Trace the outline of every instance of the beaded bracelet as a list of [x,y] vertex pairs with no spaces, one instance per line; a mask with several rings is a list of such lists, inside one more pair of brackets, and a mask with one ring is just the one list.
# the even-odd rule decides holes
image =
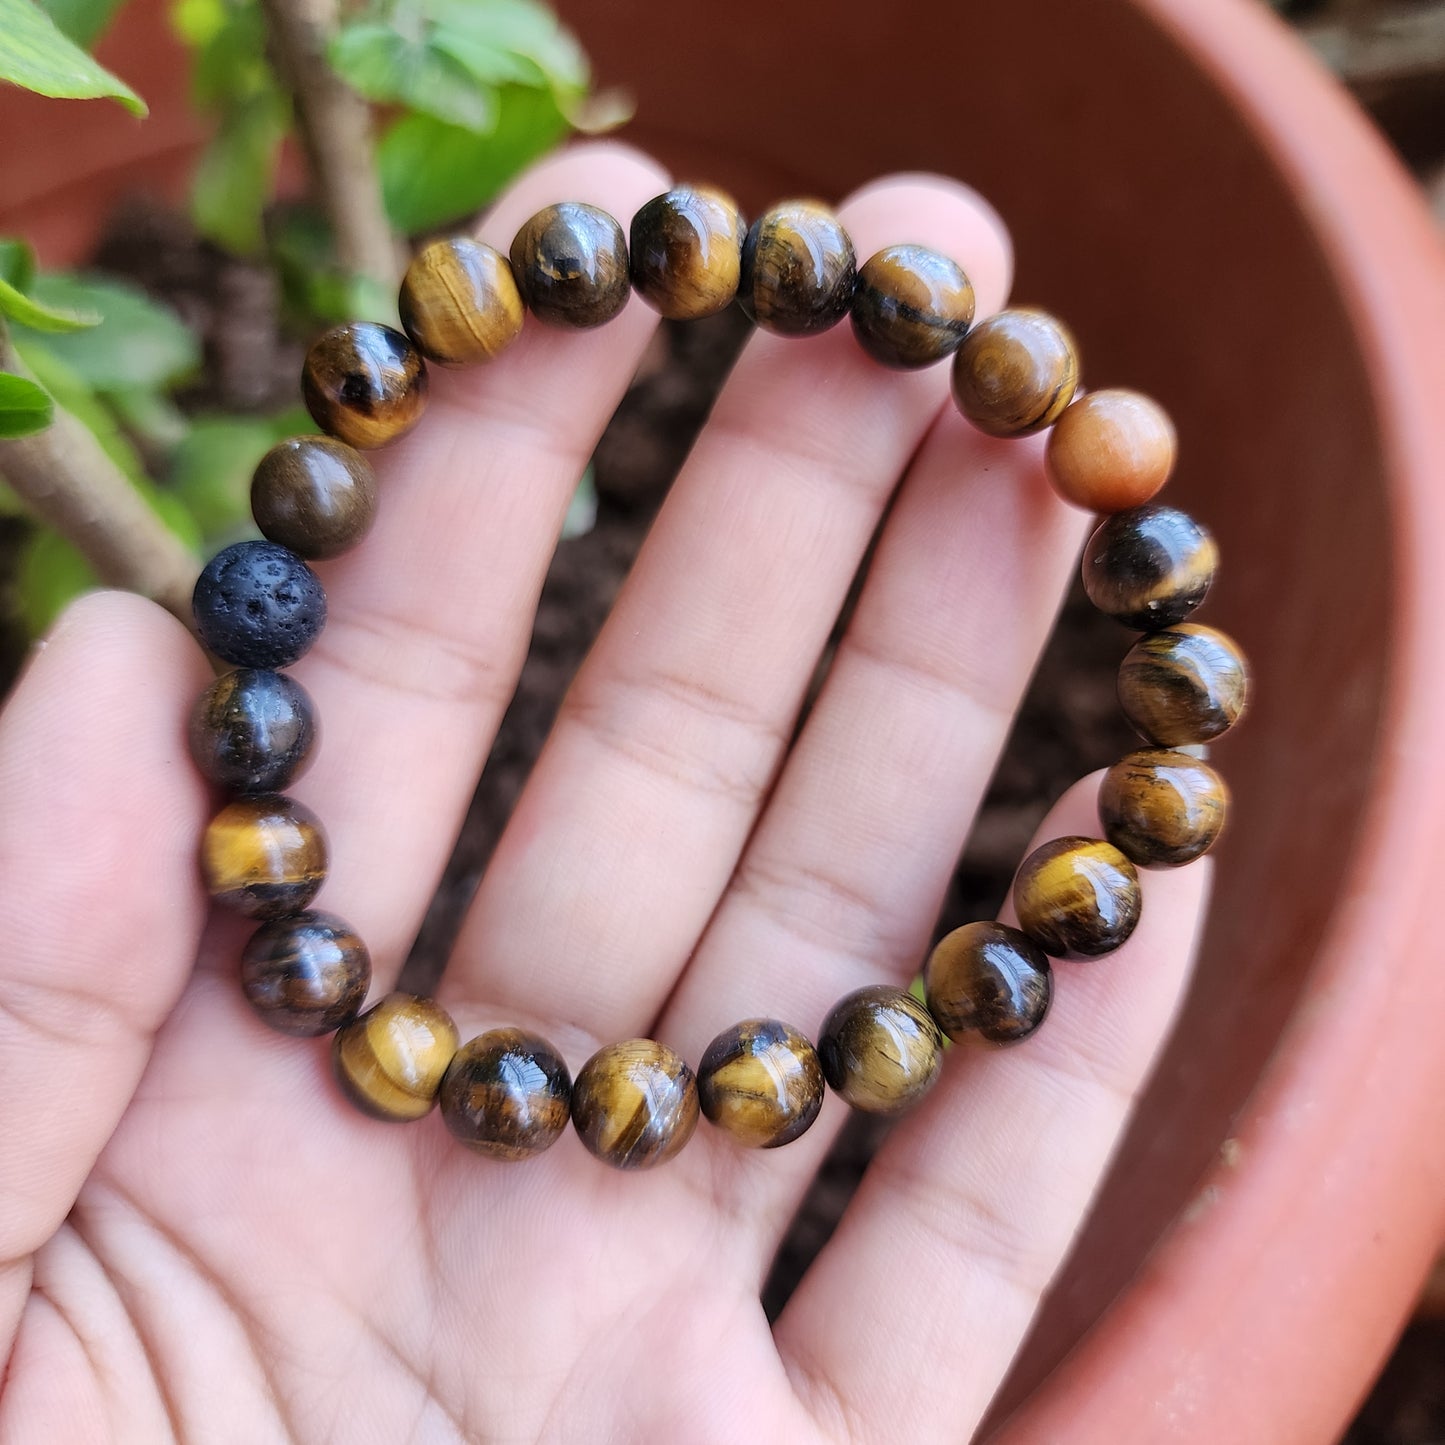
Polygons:
[[[1175,867],[1201,856],[1220,834],[1228,801],[1224,782],[1196,751],[1235,723],[1245,704],[1246,663],[1227,635],[1185,620],[1206,597],[1218,559],[1213,537],[1182,511],[1150,503],[1174,466],[1175,429],[1154,401],[1127,390],[1078,395],[1077,349],[1067,329],[1042,310],[1011,308],[973,326],[974,290],[957,263],[920,245],[889,246],[857,268],[851,240],[835,215],[811,200],[780,203],[747,228],[731,198],[709,187],[680,187],[647,203],[633,219],[629,243],[616,219],[585,203],[547,206],[520,229],[507,257],[470,238],[439,240],[416,255],[401,286],[399,312],[406,334],[371,322],[337,326],[311,347],[302,376],[307,407],[329,437],[294,437],[269,451],[254,474],[253,513],[264,538],[228,546],[204,568],[193,597],[198,634],[234,670],[218,678],[198,701],[190,725],[191,752],[208,780],[236,795],[206,827],[200,858],[213,899],[263,923],[242,951],[244,996],[266,1025],[297,1037],[334,1033],[333,1068],[344,1092],[366,1113],[391,1121],[423,1117],[437,1100],[449,1131],[481,1154],[518,1160],[548,1149],[571,1120],[589,1151],[617,1168],[649,1168],[680,1151],[702,1113],[744,1145],[773,1148],[801,1136],[820,1111],[824,1081],[855,1109],[892,1115],[918,1102],[939,1077],[944,1037],[1007,1044],[1026,1038],[1043,1022],[1052,994],[1051,958],[1090,958],[1118,948],[1136,928],[1141,906],[1137,867]],[[1066,500],[1107,515],[1086,546],[1082,574],[1089,599],[1107,615],[1144,634],[1123,660],[1117,687],[1126,717],[1149,744],[1108,770],[1098,799],[1104,838],[1066,837],[1043,844],[1020,865],[1014,888],[1019,927],[980,920],[948,934],[924,965],[926,1006],[901,987],[869,986],[844,997],[822,1022],[817,1045],[780,1020],[748,1020],[717,1036],[694,1072],[666,1045],[642,1038],[602,1047],[573,1079],[556,1048],[522,1029],[493,1029],[461,1046],[455,1024],[435,1001],[395,992],[361,1014],[371,975],[366,946],[342,919],[309,907],[327,874],[327,844],[316,816],[282,792],[307,764],[316,734],[310,698],[282,669],[305,654],[325,623],[326,597],[307,561],[335,556],[363,538],[376,508],[375,475],[361,451],[396,440],[420,421],[428,394],[425,359],[451,367],[490,361],[520,335],[526,310],[556,327],[595,327],[618,314],[633,289],[668,319],[704,318],[738,300],[759,327],[787,336],[819,333],[849,315],[862,348],[888,367],[919,368],[952,355],[952,394],[962,415],[992,437],[1019,437],[1050,428],[1045,467]]]

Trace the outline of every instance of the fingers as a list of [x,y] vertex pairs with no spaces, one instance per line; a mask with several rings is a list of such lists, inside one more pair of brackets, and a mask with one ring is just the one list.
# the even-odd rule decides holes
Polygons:
[[[883,1442],[971,1438],[1074,1236],[1168,1030],[1192,957],[1211,872],[1209,863],[1143,875],[1145,909],[1131,941],[1106,958],[1056,964],[1054,1003],[1040,1033],[1013,1050],[951,1049],[941,1082],[918,1112],[900,1124],[871,1166],[836,1234],[810,1270],[777,1325],[776,1340],[801,1397],[822,1424],[852,1438]],[[1069,834],[1097,835],[1097,775],[1074,787],[1049,816],[1034,843]],[[919,1362],[961,1361],[962,1368],[930,1368],[926,1390],[918,1387]]]

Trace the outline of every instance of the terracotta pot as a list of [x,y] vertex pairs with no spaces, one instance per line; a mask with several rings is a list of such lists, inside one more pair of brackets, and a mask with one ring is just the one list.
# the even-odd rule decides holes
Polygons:
[[[1445,261],[1411,185],[1355,110],[1255,0],[1017,0],[1007,4],[893,0],[881,35],[876,6],[775,6],[765,25],[706,25],[691,7],[644,0],[568,0],[564,6],[606,79],[629,83],[639,99],[634,136],[678,170],[732,184],[747,205],[797,190],[834,195],[891,168],[945,170],[972,182],[996,202],[1018,237],[1019,295],[1058,309],[1081,335],[1090,376],[1155,391],[1177,417],[1184,447],[1177,494],[1218,530],[1228,573],[1210,617],[1238,634],[1258,664],[1258,706],[1225,757],[1238,808],[1195,985],[1175,1039],[1073,1257],[998,1404],[996,1426],[1008,1442],[1283,1444],[1329,1440],[1350,1414],[1400,1324],[1445,1226],[1445,1052],[1435,1037],[1445,1004],[1433,891],[1445,854],[1445,751],[1437,740],[1445,641],[1433,607],[1437,541],[1445,532]],[[72,256],[113,197],[141,176],[171,194],[196,127],[180,104],[157,5],[131,7],[106,53],[155,106],[144,128],[101,106],[38,107],[0,96],[0,134],[26,124],[38,145],[0,159],[0,228],[20,209],[53,258]]]

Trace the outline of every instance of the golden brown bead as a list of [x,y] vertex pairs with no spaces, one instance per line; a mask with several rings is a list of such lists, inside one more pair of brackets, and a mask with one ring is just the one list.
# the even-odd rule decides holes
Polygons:
[[1130,754],[1105,772],[1099,795],[1100,815],[1106,837],[1138,867],[1173,867],[1187,864],[1205,853],[1215,842],[1224,825],[1229,799],[1228,789],[1222,777],[1202,759],[1167,749],[1143,749]]
[[795,1140],[814,1122],[823,1101],[824,1081],[817,1054],[811,1043],[796,1030],[778,1020],[758,1019],[743,1022],[714,1038],[702,1058],[696,1078],[702,1114],[747,1147],[774,1148]]
[[1053,485],[1063,498],[1090,511],[1113,513],[1145,504],[1162,488],[1173,468],[1177,450],[1177,433],[1165,410],[1150,398],[1128,389],[1105,389],[1077,399],[1058,418],[1046,447],[1046,468]]
[[1072,400],[1079,381],[1078,349],[1070,332],[1055,317],[1035,308],[1012,308],[985,319],[972,329],[956,353],[952,370],[952,393],[959,411],[977,428],[994,437],[1018,437],[1038,432],[1055,422]]
[[525,223],[515,236],[509,252],[513,273],[526,304],[540,320],[558,327],[591,328],[608,322],[624,308],[630,292],[627,246],[621,226],[612,216],[592,205],[565,201],[545,208]]
[[936,1081],[941,1067],[943,1038],[924,1005],[905,990],[885,985],[866,986],[844,997],[829,1013],[820,1031],[818,1053],[827,1084],[854,1109],[873,1114],[897,1114],[919,1102]]
[[188,737],[192,756],[202,774],[215,785],[237,793],[274,793],[288,786],[308,765],[316,737],[314,706],[307,693],[286,672],[243,668],[219,676],[198,699],[191,716]]
[[449,1014],[429,998],[398,992],[389,995],[341,1029],[334,1038],[332,1052],[333,1070],[342,1090],[356,1107],[370,1116],[387,1121],[409,1121],[423,1117],[432,1109],[444,1074],[458,1047],[459,1035]]
[[607,1045],[591,1057],[576,1077],[571,1108],[574,1125],[586,1148],[602,1161],[622,1170],[652,1168],[677,1154],[694,1132],[700,1111],[694,1074],[681,1057],[660,1043],[643,1038]]
[[1094,957],[1114,950],[1130,937],[1140,917],[1141,899],[1137,873],[1131,861],[1111,843],[1072,835],[1045,843],[1028,856],[1020,866],[1014,884],[1014,902],[1021,929],[1039,948],[1056,957]]
[[370,957],[364,943],[342,919],[315,909],[265,923],[246,944],[241,959],[242,992],[258,1015],[269,1027],[293,1036],[313,1037],[328,1033],[351,1020],[363,1004],[370,980]]
[[402,326],[426,359],[448,366],[464,366],[489,361],[511,345],[521,333],[526,310],[507,258],[493,248],[466,236],[435,241],[419,252],[408,266],[401,285],[398,306]]
[[555,1048],[542,1038],[516,1028],[497,1028],[472,1039],[457,1051],[443,1078],[440,1097],[442,1118],[451,1134],[474,1151],[496,1159],[515,1161],[529,1158],[549,1148],[566,1128],[573,1087],[565,1062]]
[[851,239],[834,213],[818,201],[796,200],[776,204],[753,223],[744,241],[739,298],[745,312],[762,328],[784,335],[806,335],[826,330],[842,320],[851,307],[856,277],[856,259]]
[[251,506],[258,527],[267,538],[310,560],[336,557],[366,537],[375,517],[377,481],[369,460],[352,447],[328,437],[302,436],[285,440],[265,453],[252,477]]
[[951,355],[964,340],[976,312],[973,286],[958,263],[932,249],[917,245],[894,245],[876,253],[859,269],[852,307],[852,323],[859,342],[872,357],[887,366],[903,369],[924,367]]
[[1021,931],[996,922],[974,922],[954,930],[938,943],[925,965],[924,982],[929,1012],[945,1034],[956,1042],[976,1037],[997,1044],[1008,1044],[1027,1038],[1043,1021],[1051,999],[1053,974],[1046,954]]
[[1145,631],[1174,626],[1190,615],[1202,603],[1214,579],[1219,552],[1211,533],[1184,512],[1165,506],[1149,505],[1122,511],[1106,519],[1092,535],[1084,551],[1082,575],[1085,592],[1095,607],[1123,625]]
[[204,832],[201,853],[202,873],[213,900],[250,917],[273,919],[306,907],[320,889],[327,872],[327,845],[319,820],[307,807],[284,795],[271,794],[234,800],[215,815]]
[[700,319],[720,312],[732,302],[738,291],[745,224],[733,199],[724,192],[707,186],[680,186],[646,203],[634,216],[630,232],[631,277],[633,289],[664,317],[676,320]]
[[1165,747],[1179,747],[1207,742],[1233,727],[1246,706],[1248,683],[1247,663],[1236,644],[1225,633],[1199,624],[1187,623],[1144,636],[1126,655],[1118,676],[1118,698],[1126,717],[1147,741]]
[[354,447],[372,450],[400,439],[420,421],[426,402],[429,380],[420,354],[403,333],[375,323],[356,322],[335,327],[313,343],[303,366],[302,385],[304,399],[311,416],[324,431]]

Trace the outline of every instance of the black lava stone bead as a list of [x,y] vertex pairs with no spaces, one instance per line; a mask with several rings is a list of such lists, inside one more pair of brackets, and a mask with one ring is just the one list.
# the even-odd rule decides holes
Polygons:
[[193,610],[199,635],[206,647],[226,661],[240,667],[273,669],[290,665],[306,653],[321,632],[326,620],[326,597],[320,582],[308,565],[288,549],[272,542],[255,540],[233,544],[214,556],[199,576],[193,596]]

